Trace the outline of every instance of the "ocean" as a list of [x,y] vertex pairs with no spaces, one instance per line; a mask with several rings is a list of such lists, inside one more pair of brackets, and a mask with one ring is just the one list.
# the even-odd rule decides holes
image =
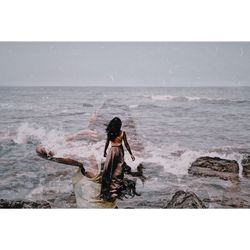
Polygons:
[[[141,196],[125,199],[119,202],[119,208],[161,208],[168,202],[176,190],[188,190],[196,193],[211,208],[240,207],[250,207],[250,188],[249,179],[242,176],[241,161],[244,153],[250,152],[250,87],[245,87],[110,87],[0,87],[0,199],[13,199],[48,200],[55,207],[67,208],[76,206],[71,197],[74,191],[72,184],[72,178],[77,168],[43,160],[37,156],[35,150],[37,145],[42,144],[60,156],[69,156],[79,159],[93,154],[99,163],[104,160],[103,153],[105,142],[105,125],[115,116],[120,117],[124,123],[124,127],[136,158],[135,162],[131,161],[129,154],[125,153],[126,162],[134,169],[141,161],[145,166],[145,174],[147,179],[144,185],[137,183]],[[201,156],[217,156],[223,158],[236,160],[240,165],[240,177],[238,182],[225,181],[215,177],[198,177],[190,176],[187,171],[191,163]]]

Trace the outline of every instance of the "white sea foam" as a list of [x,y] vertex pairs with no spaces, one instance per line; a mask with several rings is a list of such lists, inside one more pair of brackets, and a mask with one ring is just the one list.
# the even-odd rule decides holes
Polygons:
[[22,144],[27,142],[28,138],[33,137],[37,138],[41,140],[45,138],[46,138],[47,134],[45,130],[46,129],[40,128],[36,128],[36,127],[31,125],[28,123],[23,123],[17,130],[17,132],[15,136],[13,138],[14,141],[19,144]]
[[184,96],[166,95],[154,95],[150,96],[143,96],[150,99],[151,99],[155,101],[167,101],[186,102],[205,102],[223,103],[227,102],[232,103],[249,103],[250,101],[250,100],[246,99],[236,99],[228,98],[214,97],[210,97],[202,96],[204,97],[192,96]]
[[189,166],[198,158],[203,156],[218,157],[231,160],[236,160],[240,166],[240,173],[241,171],[241,166],[242,154],[235,152],[227,153],[212,151],[208,152],[203,150],[197,151],[186,148],[180,146],[176,143],[166,147],[167,146],[155,148],[155,146],[148,144],[145,151],[151,152],[150,156],[146,160],[150,162],[153,162],[160,165],[164,167],[165,171],[173,174],[180,175],[187,174]]
[[77,158],[86,157],[94,154],[96,158],[99,162],[103,160],[103,148],[106,142],[102,140],[95,143],[90,142],[86,139],[67,142],[67,134],[63,131],[53,129],[49,131],[42,127],[38,127],[34,124],[24,123],[17,130],[17,132],[13,139],[16,143],[21,144],[25,144],[30,138],[38,140],[42,145],[46,147],[46,149],[50,150],[54,152],[56,156],[64,157],[65,156],[73,156]]
[[202,97],[192,96],[183,96],[165,95],[155,95],[151,96],[147,96],[153,100],[160,101],[203,101],[223,101],[227,99],[219,98]]
[[35,139],[41,142],[41,144],[45,145],[50,149],[52,150],[54,148],[65,145],[66,141],[65,140],[65,135],[62,131],[58,130],[54,130],[54,129],[49,131],[42,127],[38,127],[34,124],[24,123],[17,129],[17,134],[13,137],[14,142],[19,143],[17,144],[22,144],[26,143],[29,139]]
[[31,199],[35,198],[36,199],[41,199],[41,200],[48,195],[55,194],[67,193],[71,193],[73,190],[72,183],[71,185],[71,180],[67,181],[68,182],[62,181],[58,181],[52,180],[54,181],[47,182],[46,185],[39,186],[31,190],[26,196],[26,198]]
[[136,105],[131,105],[128,107],[134,109],[132,108],[136,108],[140,105],[134,104]]

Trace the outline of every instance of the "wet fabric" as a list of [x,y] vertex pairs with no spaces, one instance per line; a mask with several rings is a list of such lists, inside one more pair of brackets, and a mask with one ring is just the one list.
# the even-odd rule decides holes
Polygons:
[[117,207],[116,200],[109,201],[105,201],[105,200],[99,198],[101,187],[100,183],[95,179],[97,178],[90,179],[92,178],[88,178],[81,173],[80,169],[78,169],[75,173],[72,178],[73,186],[76,199],[77,207],[80,208],[113,208]]
[[122,145],[118,146],[112,146],[109,151],[107,156],[101,176],[101,191],[100,198],[104,199],[105,200],[109,200],[114,199],[118,197],[118,191],[122,188],[123,184],[123,179],[124,175],[123,171],[124,161],[124,151]]

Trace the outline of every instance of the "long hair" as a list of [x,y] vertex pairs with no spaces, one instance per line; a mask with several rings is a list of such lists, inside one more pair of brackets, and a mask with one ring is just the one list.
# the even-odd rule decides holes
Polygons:
[[120,132],[121,132],[121,128],[122,124],[121,119],[117,117],[114,117],[109,123],[106,129],[106,132],[109,140],[114,141],[117,136],[119,136]]

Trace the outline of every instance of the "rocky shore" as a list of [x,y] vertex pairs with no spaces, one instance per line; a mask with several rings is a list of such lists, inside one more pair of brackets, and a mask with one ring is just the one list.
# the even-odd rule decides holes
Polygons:
[[51,208],[51,206],[49,202],[45,201],[39,201],[21,200],[12,200],[0,199],[0,208]]
[[72,193],[59,198],[58,200],[58,197],[49,199],[50,200],[40,200],[20,199],[16,199],[12,200],[4,199],[0,199],[0,208],[17,208],[15,209],[24,208],[72,208],[76,208],[76,200],[75,195],[76,194]]
[[[135,208],[139,207],[152,208],[176,208],[180,209],[187,208],[207,208],[211,207],[228,208],[250,208],[250,202],[243,197],[239,195],[241,190],[240,182],[247,183],[250,176],[250,155],[246,154],[243,158],[241,163],[242,169],[242,176],[240,179],[240,169],[239,165],[236,161],[214,157],[207,157],[209,156],[200,157],[193,162],[190,166],[187,174],[182,185],[188,189],[186,191],[178,189],[178,181],[175,176],[169,175],[167,179],[165,179],[171,186],[160,196],[162,197],[159,201],[148,198],[144,201],[140,200],[137,202],[131,199],[126,208]],[[55,199],[48,200],[12,200],[0,199],[0,208],[53,208],[60,207],[61,202],[56,205]],[[215,192],[210,193],[209,189],[207,198],[201,192],[200,188],[193,189],[192,186],[189,186],[185,183],[193,183],[194,187],[199,183],[200,187],[206,189],[208,188],[208,184],[215,187]],[[158,172],[165,171],[159,166],[149,164],[146,168],[146,173],[149,177],[155,175],[154,171],[157,169]],[[73,193],[67,197],[66,201],[70,208],[76,207],[76,201],[74,193]]]

